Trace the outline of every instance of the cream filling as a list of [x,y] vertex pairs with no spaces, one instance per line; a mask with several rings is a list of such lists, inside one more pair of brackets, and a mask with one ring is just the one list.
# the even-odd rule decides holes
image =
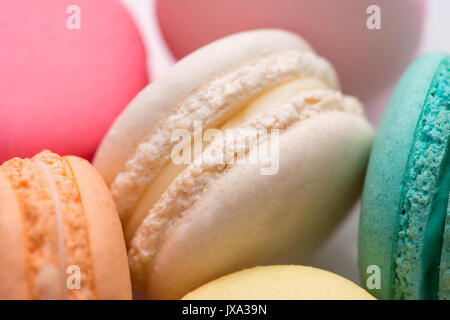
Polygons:
[[[202,155],[202,162],[189,165],[181,174],[176,177],[151,209],[136,232],[131,242],[129,253],[129,260],[132,277],[135,284],[142,283],[148,273],[156,253],[170,227],[183,217],[184,213],[200,198],[204,191],[234,165],[232,164],[223,164],[217,156],[223,148],[224,143],[213,143],[209,145]],[[250,129],[257,130],[273,129],[286,130],[298,123],[320,113],[336,111],[359,115],[363,114],[361,105],[356,99],[344,96],[340,93],[332,90],[319,90],[302,92],[296,95],[287,102],[274,107],[271,112],[256,115],[247,123],[234,129],[237,135],[243,134]],[[248,151],[246,143],[239,145],[233,151],[235,156],[244,154]],[[258,143],[262,143],[265,136],[257,136]]]
[[[300,78],[288,81],[268,90],[252,100],[249,104],[226,121],[220,128],[222,131],[236,128],[257,116],[271,111],[274,106],[282,104],[291,99],[299,93],[314,90],[328,89],[328,86],[322,81],[312,78]],[[163,168],[147,186],[131,215],[129,220],[124,224],[126,244],[129,244],[136,231],[150,210],[170,184],[189,164],[176,164],[169,160]],[[194,158],[200,156],[192,145],[190,150],[194,150]]]
[[110,187],[120,215],[122,222],[126,222],[131,211],[135,206],[146,187],[170,159],[170,152],[177,143],[171,140],[171,135],[174,130],[182,128],[190,131],[192,136],[195,121],[202,121],[204,129],[211,128],[224,121],[232,114],[236,112],[254,97],[268,89],[278,84],[291,79],[300,77],[317,79],[327,84],[329,88],[338,89],[338,81],[333,68],[327,61],[319,57],[313,52],[303,52],[295,50],[284,50],[263,55],[251,59],[224,71],[200,86],[193,91],[170,112],[162,117],[142,139],[135,152],[126,163],[124,168],[115,178]]
[[[66,300],[68,295],[64,274],[65,276],[66,262],[65,244],[64,237],[64,225],[61,207],[61,202],[55,182],[49,170],[46,165],[42,161],[38,160],[34,160],[37,165],[43,172],[49,186],[54,207],[57,229],[57,240],[59,263],[59,271],[58,275],[54,275],[59,277],[59,281],[55,283],[60,283],[62,296],[57,298]],[[42,277],[41,281],[38,280],[37,282],[44,282],[38,285],[53,287],[55,282],[53,277]]]

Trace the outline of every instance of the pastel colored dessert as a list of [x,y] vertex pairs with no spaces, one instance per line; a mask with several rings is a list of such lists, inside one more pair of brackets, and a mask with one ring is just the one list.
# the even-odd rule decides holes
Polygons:
[[227,275],[206,284],[185,295],[182,300],[301,300],[370,300],[375,299],[363,289],[352,282],[340,276],[330,272],[312,267],[293,265],[279,265],[273,266],[258,267],[247,269]]
[[63,155],[71,154],[91,159],[100,141],[115,118],[129,102],[147,83],[145,55],[144,47],[136,26],[125,8],[116,0],[40,0],[16,0],[0,2],[0,41],[1,45],[0,56],[1,69],[0,88],[0,163],[14,157],[29,157],[46,148]]
[[449,156],[450,126],[450,56],[443,53],[431,53],[416,59],[403,75],[392,95],[382,120],[370,159],[363,195],[360,225],[359,248],[360,270],[363,282],[374,296],[383,299],[450,299],[450,209],[448,205],[450,184],[450,160]]
[[[141,92],[117,119],[103,141],[94,159],[94,164],[110,187],[121,218],[129,251],[129,260],[133,284],[150,298],[177,299],[193,289],[224,274],[263,263],[280,261],[289,253],[297,258],[306,256],[326,237],[347,212],[359,194],[374,133],[363,114],[362,106],[356,99],[339,93],[336,72],[327,61],[316,55],[306,42],[294,34],[278,30],[258,30],[234,35],[210,44],[185,58]],[[179,163],[172,157],[183,143],[195,150],[189,161]],[[268,144],[274,146],[271,159],[259,158],[260,150],[271,148]],[[210,131],[223,133],[224,139],[211,140]],[[198,153],[194,142],[205,143]],[[186,141],[177,138],[181,130]],[[253,134],[253,144],[245,142]]]
[[[343,6],[342,1],[328,0],[156,0],[156,11],[163,37],[175,58],[179,59],[205,44],[233,33],[260,28],[280,28],[294,32],[305,38],[322,55],[328,58],[335,67],[340,77],[344,92],[354,95],[363,101],[370,120],[377,124],[388,96],[385,92],[391,92],[393,86],[416,52],[419,45],[425,17],[426,1],[420,0],[373,1],[369,0],[346,0]],[[381,29],[368,29],[378,21]],[[379,10],[373,8],[375,4]]]
[[62,157],[48,151],[43,151],[30,159],[14,158],[0,165],[0,232],[2,241],[0,243],[0,299],[131,299],[131,287],[125,246],[119,218],[109,191],[101,177],[87,161],[73,156]]

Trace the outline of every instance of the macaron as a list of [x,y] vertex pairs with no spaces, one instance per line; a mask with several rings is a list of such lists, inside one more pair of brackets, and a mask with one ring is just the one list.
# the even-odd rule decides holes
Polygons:
[[330,272],[312,267],[293,265],[277,265],[273,266],[257,267],[236,272],[232,274],[224,276],[208,283],[198,288],[184,296],[182,300],[370,300],[374,299],[369,293],[352,282],[340,276]]
[[443,53],[431,53],[416,59],[405,72],[393,92],[379,128],[370,159],[363,193],[359,237],[359,250],[360,270],[364,284],[373,295],[381,299],[450,299],[450,208],[448,204],[450,184],[450,84],[450,55]]
[[259,28],[279,28],[295,32],[310,42],[320,55],[327,57],[333,64],[339,74],[344,92],[354,95],[362,100],[372,123],[378,123],[389,95],[384,92],[391,91],[395,83],[414,56],[419,44],[425,18],[426,0],[403,0],[389,1],[355,0],[338,1],[333,0],[156,0],[156,13],[163,37],[175,58],[179,59],[210,42],[234,33]]
[[131,299],[131,287],[125,246],[119,218],[109,191],[100,175],[86,160],[72,156],[62,157],[49,151],[43,151],[30,159],[14,158],[0,165],[0,232],[1,236],[0,249],[0,299]]
[[[133,283],[137,289],[156,299],[178,299],[195,288],[220,276],[248,267],[304,257],[313,251],[342,219],[359,195],[374,134],[357,99],[341,94],[334,68],[297,35],[282,30],[259,30],[237,34],[214,42],[183,59],[142,91],[116,120],[101,144],[93,162],[112,191],[124,229]],[[188,154],[187,161],[180,162],[177,155]]]
[[0,83],[0,163],[14,157],[30,157],[46,148],[63,155],[72,154],[91,159],[99,143],[115,118],[138,92],[148,83],[147,76],[144,46],[134,21],[120,2],[116,0],[40,0],[0,1],[0,47],[1,74]]

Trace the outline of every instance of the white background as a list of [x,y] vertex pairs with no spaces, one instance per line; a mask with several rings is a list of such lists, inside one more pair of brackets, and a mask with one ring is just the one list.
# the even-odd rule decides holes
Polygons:
[[[359,277],[357,263],[357,239],[358,225],[359,203],[348,217],[331,237],[325,245],[318,251],[316,255],[309,260],[303,263],[323,268],[327,270],[332,271],[358,283],[359,283]],[[147,48],[148,56],[148,69],[150,74],[150,78],[153,79],[166,70],[174,61],[169,52],[159,31],[157,19],[155,13],[153,0],[122,0],[135,18]],[[419,49],[419,54],[434,51],[443,51],[450,52],[450,40],[448,34],[450,30],[450,0],[429,0],[423,35]]]

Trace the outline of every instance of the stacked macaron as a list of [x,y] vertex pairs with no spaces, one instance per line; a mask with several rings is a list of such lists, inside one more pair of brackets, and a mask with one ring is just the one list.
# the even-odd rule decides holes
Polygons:
[[[94,164],[110,187],[121,218],[129,251],[129,261],[134,286],[152,298],[179,298],[199,286],[222,275],[248,267],[282,261],[296,261],[311,252],[336,226],[358,197],[373,136],[373,130],[365,118],[361,104],[354,98],[341,94],[334,68],[324,59],[318,56],[304,40],[291,33],[278,30],[259,30],[234,35],[215,42],[191,54],[143,90],[116,120],[97,151]],[[265,173],[267,162],[238,161],[255,156],[266,142],[277,141],[272,155],[278,153],[276,171]],[[190,157],[188,163],[176,163],[172,156],[180,145],[194,148],[198,135],[203,149]],[[202,129],[224,134],[225,139],[212,139],[198,131],[198,123]],[[253,132],[255,140],[253,146],[244,142]],[[188,138],[184,142],[177,139],[180,129]],[[226,148],[234,141],[242,141],[231,148]],[[228,161],[221,161],[223,151]]]
[[14,158],[0,165],[0,234],[2,235],[0,245],[0,299],[131,299],[131,289],[124,243],[119,219],[108,189],[94,168],[85,160],[75,157],[61,157],[48,151],[44,151],[30,159]]

